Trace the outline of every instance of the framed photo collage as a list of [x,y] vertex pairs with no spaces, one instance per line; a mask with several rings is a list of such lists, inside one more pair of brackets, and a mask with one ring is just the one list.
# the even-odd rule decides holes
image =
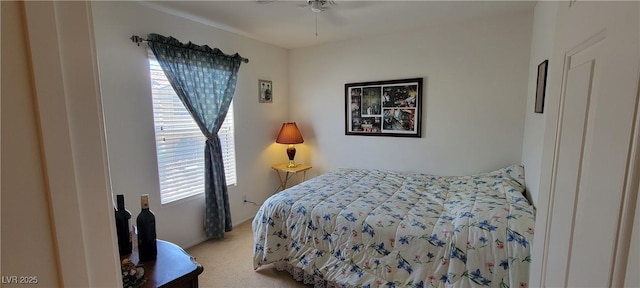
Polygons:
[[345,135],[384,136],[421,137],[422,87],[423,78],[406,79],[371,82],[351,83],[345,84],[345,103],[346,111]]

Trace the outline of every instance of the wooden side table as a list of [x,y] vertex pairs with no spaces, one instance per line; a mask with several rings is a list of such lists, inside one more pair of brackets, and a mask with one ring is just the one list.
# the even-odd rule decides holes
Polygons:
[[[280,182],[280,185],[276,192],[286,189],[287,184],[290,178],[291,178],[298,173],[302,172],[303,176],[301,182],[305,181],[306,175],[306,171],[312,168],[310,165],[298,164],[295,167],[289,168],[287,163],[274,165],[273,164],[272,168],[276,173]],[[284,173],[284,178],[282,174],[282,173]]]
[[134,249],[133,253],[128,258],[134,263],[139,264],[143,264],[146,281],[142,287],[145,288],[154,288],[158,287],[167,288],[175,288],[179,287],[190,288],[198,288],[198,277],[203,271],[203,267],[190,255],[185,252],[181,247],[169,242],[161,240],[156,240],[157,250],[157,259],[143,262],[139,262],[138,251]]

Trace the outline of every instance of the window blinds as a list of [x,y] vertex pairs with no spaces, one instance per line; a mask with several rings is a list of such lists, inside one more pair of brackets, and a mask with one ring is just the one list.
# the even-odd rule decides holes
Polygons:
[[[204,154],[205,138],[199,128],[174,91],[152,52],[148,50],[151,81],[158,168],[161,194],[161,203],[165,204],[194,195],[198,195],[204,193]],[[236,184],[233,114],[233,103],[231,105],[222,126],[218,133],[221,143],[227,186]]]

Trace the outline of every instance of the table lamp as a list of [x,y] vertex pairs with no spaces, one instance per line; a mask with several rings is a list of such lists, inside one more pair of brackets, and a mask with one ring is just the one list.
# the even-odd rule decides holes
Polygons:
[[295,156],[296,150],[293,144],[299,144],[304,142],[303,138],[295,122],[290,122],[286,123],[283,123],[282,127],[277,137],[276,143],[284,144],[288,144],[287,153],[289,160],[288,168],[292,168],[297,166],[293,162]]

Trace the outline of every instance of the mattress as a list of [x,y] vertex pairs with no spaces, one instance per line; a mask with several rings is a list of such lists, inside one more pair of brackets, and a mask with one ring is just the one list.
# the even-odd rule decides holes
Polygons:
[[515,165],[500,170],[468,176],[441,176],[380,170],[340,169],[311,179],[272,196],[262,205],[252,223],[254,238],[254,269],[266,264],[283,261],[309,274],[340,286],[357,287],[477,287],[481,286],[504,287],[526,287],[528,282],[531,247],[534,230],[534,210],[524,196],[524,178],[522,166]]

